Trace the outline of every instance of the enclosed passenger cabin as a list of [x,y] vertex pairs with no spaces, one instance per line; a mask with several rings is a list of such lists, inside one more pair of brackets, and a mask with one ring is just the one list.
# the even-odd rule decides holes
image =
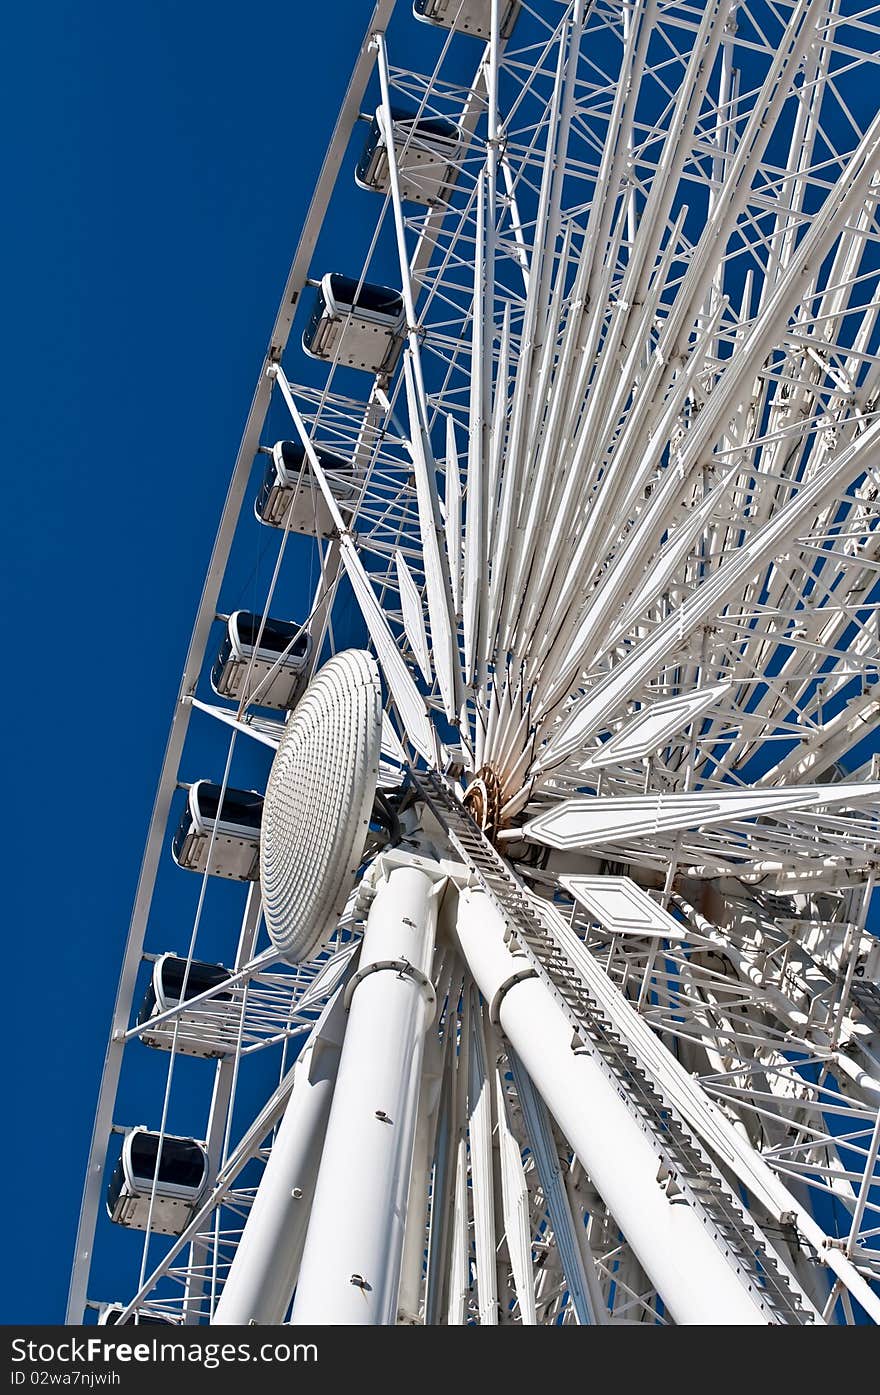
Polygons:
[[[176,1326],[180,1325],[178,1320],[169,1316],[143,1310],[137,1309],[124,1320],[123,1325],[156,1326]],[[98,1325],[118,1325],[121,1317],[127,1306],[117,1302],[104,1307],[98,1315]]]
[[247,679],[247,697],[259,706],[280,709],[291,709],[298,700],[307,681],[307,668],[312,646],[311,637],[293,622],[266,619],[246,611],[236,611],[227,620],[227,633],[211,672],[212,688],[221,696],[240,700]]
[[[420,116],[406,108],[392,105],[392,132],[396,165],[398,170],[401,197],[417,203],[432,206],[445,204],[457,176],[456,163],[461,146],[460,130],[452,121],[433,116]],[[369,135],[355,171],[355,182],[362,188],[384,193],[390,189],[389,160],[385,135],[378,111],[371,121]]]
[[165,1135],[159,1152],[160,1134],[138,1127],[125,1136],[120,1157],[110,1179],[106,1195],[107,1211],[112,1221],[125,1227],[146,1231],[152,1201],[151,1230],[156,1233],[178,1235],[183,1231],[206,1191],[208,1180],[208,1159],[203,1145],[194,1139]]
[[[445,28],[472,35],[487,41],[491,36],[491,0],[414,0],[413,10],[415,17]],[[499,11],[499,29],[501,38],[508,38],[514,26],[520,9],[520,0],[500,0]]]
[[370,283],[359,284],[355,279],[329,272],[321,280],[313,310],[303,335],[302,344],[305,351],[313,357],[390,377],[396,366],[403,346],[404,306],[402,296],[392,288]]
[[231,972],[221,965],[192,961],[187,974],[187,960],[169,953],[160,956],[154,963],[152,976],[138,1016],[138,1025],[144,1027],[139,1039],[147,1045],[162,1050],[175,1049],[183,1054],[205,1058],[216,1058],[235,1052],[238,1036],[240,1006],[234,1002],[232,991],[220,989],[214,996],[151,1027],[151,1019],[227,982]]
[[[335,526],[327,504],[307,461],[305,449],[298,441],[279,441],[272,447],[271,455],[255,505],[256,516],[261,523],[315,537],[330,537],[335,531]],[[358,484],[351,461],[326,450],[316,449],[316,455],[340,510],[347,522],[357,497]]]
[[[244,881],[257,879],[259,859],[259,835],[264,798],[257,792],[226,788],[220,807],[221,786],[200,779],[189,788],[187,803],[172,842],[172,853],[176,862],[184,869],[202,873],[207,869],[210,874]],[[211,841],[216,823],[216,835]],[[211,854],[208,866],[209,847]]]

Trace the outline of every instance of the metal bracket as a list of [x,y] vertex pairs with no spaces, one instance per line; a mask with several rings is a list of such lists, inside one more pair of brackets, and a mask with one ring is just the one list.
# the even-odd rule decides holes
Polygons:
[[391,959],[375,961],[357,970],[347,984],[343,1000],[345,1011],[349,1010],[352,997],[356,987],[364,978],[379,971],[392,970],[400,977],[409,977],[420,987],[427,1003],[432,1009],[436,1003],[436,994],[430,979],[420,970],[404,959],[396,960]]

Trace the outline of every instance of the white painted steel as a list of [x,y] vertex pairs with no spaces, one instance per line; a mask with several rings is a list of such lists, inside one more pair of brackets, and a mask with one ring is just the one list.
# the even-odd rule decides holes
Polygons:
[[761,817],[778,817],[790,812],[836,805],[876,808],[880,800],[880,783],[860,783],[819,786],[794,786],[788,789],[736,790],[618,797],[613,799],[595,798],[572,799],[556,804],[550,812],[540,815],[523,826],[522,834],[558,848],[585,848],[618,840],[622,837],[654,837],[660,833]]
[[679,924],[638,886],[629,878],[610,875],[600,876],[570,876],[560,875],[560,882],[583,907],[600,923],[614,934],[629,933],[641,936],[660,936],[673,940],[683,939],[683,933]]
[[[752,1146],[745,1130],[733,1123],[660,1041],[551,907],[544,911],[556,921],[556,931],[578,970],[621,1036],[634,1048],[643,1065],[670,1102],[720,1161],[731,1170],[777,1224],[792,1215],[810,1246],[876,1322],[880,1322],[880,1300],[807,1209],[770,1169],[761,1155]],[[867,1088],[880,1094],[880,1082],[866,1082]],[[773,989],[762,989],[767,998],[772,1000]],[[755,975],[755,989],[763,987]],[[839,1064],[842,1069],[846,1060],[841,1056]]]
[[395,554],[395,564],[400,595],[404,628],[413,654],[425,681],[430,683],[432,675],[432,668],[421,600],[418,589],[408,565],[399,549]]
[[407,1199],[405,1231],[398,1305],[398,1323],[415,1323],[420,1320],[422,1280],[426,1234],[429,1184],[433,1168],[434,1150],[443,1066],[442,1053],[439,1038],[429,1031],[426,1038],[422,1070],[409,1194]]
[[649,755],[663,746],[669,738],[718,702],[728,690],[728,684],[716,684],[703,690],[699,690],[647,705],[596,751],[592,752],[584,763],[584,769],[592,769]]
[[289,383],[280,368],[276,367],[274,372],[321,490],[339,534],[339,546],[342,559],[408,735],[412,743],[422,756],[430,760],[435,756],[436,738],[427,718],[424,702],[401,656],[373,587],[334,498],[331,489],[292,395]]
[[[284,697],[263,654],[227,689],[235,705],[203,702],[205,644],[218,607],[240,604],[240,543],[253,544],[248,474],[274,450],[262,424],[277,384],[306,460],[278,483],[260,545],[277,549],[265,614],[311,549],[315,590],[274,610],[303,616],[312,647],[306,672],[352,639],[349,581],[387,690],[378,774],[387,828],[430,846],[441,872],[465,881],[433,816],[396,795],[412,752],[470,799],[518,874],[526,901],[499,899],[512,923],[537,891],[549,936],[545,975],[576,1020],[588,994],[626,1043],[627,1058],[682,1118],[717,1175],[743,1186],[757,1236],[795,1278],[774,1307],[786,1321],[880,1319],[876,1103],[880,1089],[880,951],[868,913],[880,828],[871,724],[878,710],[880,304],[876,298],[880,122],[869,96],[879,72],[878,14],[855,0],[710,0],[702,6],[647,0],[601,6],[582,0],[431,0],[440,29],[412,25],[409,4],[381,0],[361,51],[262,367],[187,659],[133,916],[90,1157],[69,1310],[82,1313],[106,1139],[113,1119],[129,1119],[125,1078],[113,1106],[123,1049],[142,1050],[130,1002],[174,783],[205,773],[180,766],[191,707],[209,736],[282,746],[287,728],[253,712],[243,695]],[[428,1031],[409,1184],[396,1193],[406,1217],[398,1311],[386,1304],[382,1321],[661,1323],[669,1318],[641,1259],[682,1299],[640,1210],[659,1187],[633,1180],[635,1251],[570,1150],[587,1145],[581,1113],[539,1128],[542,1173],[523,1138],[523,1112],[537,1100],[530,1074],[505,1056],[456,954],[435,972],[440,1028]],[[234,986],[249,1006],[213,1091],[175,1070],[186,1014],[167,1015],[168,1076],[149,1122],[209,1117],[211,1195],[155,1267],[93,1301],[137,1291],[128,1306],[200,1322],[235,1302],[244,1258],[271,1279],[281,1262],[243,1223],[253,1196],[229,1172],[250,1052],[279,1048],[279,1081],[324,992],[310,961],[272,967],[270,1008],[256,948]],[[406,312],[391,357],[407,343],[402,370],[350,391],[334,360],[299,384],[296,352],[282,353],[302,295],[325,208],[330,236],[355,199],[373,229],[352,218],[350,274],[369,284],[396,280]],[[314,818],[298,817],[274,843],[299,870],[280,925],[275,887],[267,897],[270,927],[305,957],[320,943],[298,920],[335,857],[315,832],[349,825],[324,807],[316,763]],[[324,326],[334,359],[392,367],[373,325],[343,314]],[[452,123],[462,138],[441,151],[407,149],[389,114],[397,102]],[[385,135],[371,182],[389,197],[351,189],[350,132],[362,108]],[[666,1200],[690,1286],[699,1289],[710,1262],[686,1229],[687,1204]],[[374,891],[372,872],[340,916],[340,948],[357,933]],[[428,155],[445,186],[441,205],[413,204],[430,190],[411,155]],[[324,1154],[346,1198],[363,1183],[349,1125],[346,1174]],[[615,1123],[594,1159],[597,1169],[630,1153]],[[385,968],[356,983],[352,1007],[392,976]],[[390,1080],[391,1065],[362,1023],[364,1047]],[[721,1296],[707,1321],[726,1322],[727,1287],[713,1268]],[[191,957],[213,957],[195,943],[207,888],[201,884]],[[528,982],[509,990],[501,1005],[530,1001]],[[254,882],[247,921],[256,932],[260,885]],[[409,852],[385,851],[385,880]],[[550,1032],[570,1087],[577,1073]],[[232,896],[234,883],[212,881],[209,896]],[[351,466],[321,468],[327,448]]]
[[525,1325],[536,1325],[528,1195],[520,1149],[511,1130],[500,1077],[496,1074],[496,1097],[503,1102],[498,1117],[503,1210],[506,1241],[510,1258],[513,1282],[519,1305],[521,1323]]
[[505,924],[484,894],[464,891],[460,897],[456,928],[459,946],[484,997],[494,1005],[502,1030],[515,1048],[538,1089],[678,1324],[763,1325],[765,1321],[692,1209],[682,1198],[671,1199],[658,1177],[660,1159],[597,1064],[589,1056],[572,1050],[572,1029],[544,986],[534,976],[511,982],[526,966],[526,961],[511,954],[505,944]]
[[344,1029],[344,1009],[341,993],[332,1009],[304,1047],[294,1067],[292,1091],[212,1321],[214,1325],[281,1324],[289,1306],[299,1270],[337,1071]]
[[470,1037],[468,1092],[468,1131],[470,1142],[470,1166],[474,1227],[475,1258],[480,1325],[499,1325],[499,1297],[496,1268],[496,1252],[498,1240],[495,1227],[491,1099],[491,1088],[486,1046],[480,1013],[474,994],[469,1015]]
[[433,1016],[434,996],[429,979],[441,883],[423,869],[396,866],[378,886],[369,914],[359,967],[350,987],[349,1015],[292,1315],[292,1324],[383,1325],[396,1323],[406,1205],[412,1164],[425,1029]]
[[379,114],[386,137],[389,175],[403,295],[407,322],[408,345],[404,363],[404,371],[410,428],[410,448],[413,461],[418,502],[420,534],[425,570],[427,603],[430,622],[434,665],[449,720],[455,720],[459,687],[458,658],[454,643],[454,601],[448,562],[441,536],[441,524],[435,465],[431,443],[416,313],[406,240],[402,199],[393,130],[387,52],[383,34],[376,34],[378,66],[383,102]]

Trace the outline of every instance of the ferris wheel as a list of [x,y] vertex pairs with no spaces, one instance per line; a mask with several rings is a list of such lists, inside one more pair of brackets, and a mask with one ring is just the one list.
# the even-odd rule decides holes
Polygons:
[[[880,8],[855,0],[444,0],[377,0],[311,202],[242,437],[177,697],[123,963],[86,1174],[67,1320],[183,1324],[848,1324],[880,1321],[880,945],[870,911],[878,861],[880,656],[880,115]],[[371,229],[345,265],[318,263],[323,234],[354,197]],[[259,603],[243,604],[240,578],[257,546],[269,559]],[[245,752],[265,778],[238,778]]]

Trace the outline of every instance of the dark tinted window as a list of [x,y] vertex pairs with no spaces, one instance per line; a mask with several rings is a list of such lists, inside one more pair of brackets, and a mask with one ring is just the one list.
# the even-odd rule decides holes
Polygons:
[[143,1000],[138,1017],[138,1025],[142,1025],[149,1020],[156,1005],[156,999],[152,979],[151,979]]
[[[263,797],[253,792],[227,788],[223,797],[220,818],[222,822],[234,823],[256,829],[260,827],[263,805]],[[213,819],[217,816],[222,786],[204,782],[199,784],[197,795],[199,810],[204,818]]]
[[[286,470],[294,473],[301,470],[306,460],[305,450],[300,442],[284,441],[281,444],[281,452],[282,462]],[[341,470],[351,470],[351,462],[327,449],[317,449],[316,453],[320,464],[325,471]],[[274,463],[267,469],[267,478],[271,478],[271,483],[274,484],[275,478]]]
[[[203,1181],[205,1170],[204,1156],[201,1149],[194,1141],[167,1137],[163,1140],[161,1157],[158,1173],[159,1182],[182,1187],[198,1188]],[[133,1136],[131,1152],[132,1174],[137,1181],[152,1184],[155,1173],[159,1138],[158,1134],[140,1131]]]
[[121,1157],[116,1164],[108,1185],[106,1195],[106,1202],[108,1213],[112,1215],[120,1196],[124,1179],[123,1163]]
[[[415,110],[398,105],[392,103],[391,110],[393,121],[400,122],[415,123],[418,133],[423,136],[435,135],[453,140],[458,138],[459,133],[458,128],[455,123],[444,118],[424,114],[417,119]],[[378,125],[375,116],[374,121]]]
[[390,288],[365,282],[358,292],[358,281],[352,278],[333,273],[330,277],[330,284],[333,295],[341,305],[354,306],[370,311],[396,317],[402,313],[403,304],[401,294]]
[[[193,961],[190,966],[190,975],[186,976],[186,959],[169,957],[162,962],[161,975],[163,992],[166,999],[180,1000],[184,979],[186,977],[186,988],[184,998],[188,1000],[207,990],[225,982],[229,976],[229,971],[222,966]],[[217,999],[230,1000],[230,993],[216,994]]]
[[[177,1325],[172,1319],[146,1314],[131,1314],[122,1325],[137,1325],[141,1326],[154,1325],[173,1326]],[[108,1310],[104,1319],[106,1325],[118,1325],[121,1312],[125,1310],[118,1308],[114,1310]]]
[[[255,645],[259,634],[261,647],[275,653],[281,653],[286,649],[301,627],[292,622],[279,621],[268,618],[262,625],[262,634],[260,635],[261,621],[261,617],[247,612],[239,612],[236,621],[240,641],[245,644]],[[298,636],[291,650],[291,655],[300,656],[306,653],[308,646],[308,636],[304,633]]]

